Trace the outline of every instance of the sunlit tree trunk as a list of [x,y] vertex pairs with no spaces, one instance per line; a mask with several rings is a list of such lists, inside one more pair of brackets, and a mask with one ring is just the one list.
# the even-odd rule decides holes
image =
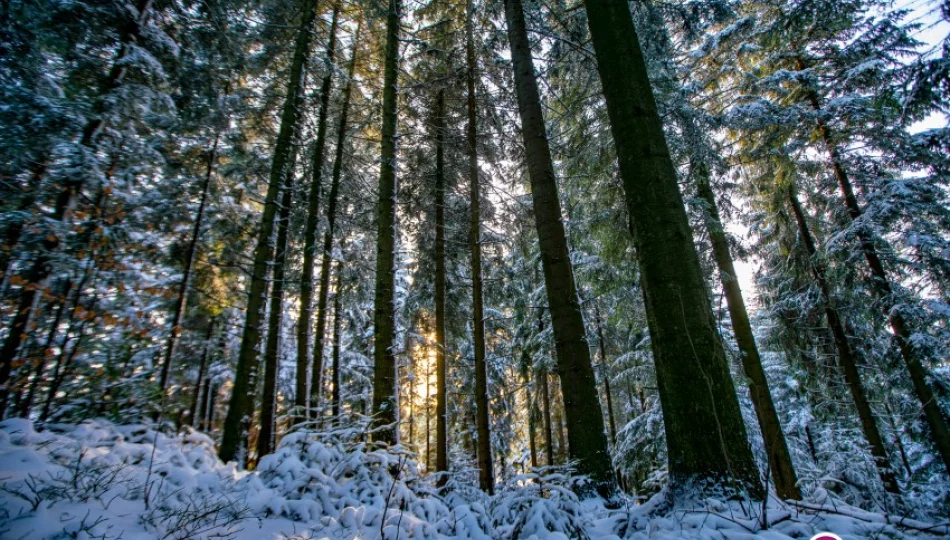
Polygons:
[[543,369],[538,375],[542,404],[543,425],[544,437],[545,441],[546,465],[551,466],[555,465],[552,419],[550,393],[547,369]]
[[537,408],[530,390],[531,385],[530,376],[530,369],[525,372],[525,404],[527,408],[529,445],[530,459],[531,468],[534,469],[538,467],[537,436],[536,430],[537,412]]
[[227,463],[235,458],[244,439],[245,423],[250,407],[248,396],[252,367],[258,358],[261,339],[261,325],[265,303],[268,264],[273,256],[272,238],[280,188],[290,162],[290,157],[303,100],[302,84],[304,68],[312,40],[314,21],[316,17],[316,0],[304,0],[301,5],[303,17],[297,33],[289,80],[271,167],[268,186],[254,254],[254,262],[249,284],[245,323],[234,378],[232,393],[223,427],[223,432],[219,455]]

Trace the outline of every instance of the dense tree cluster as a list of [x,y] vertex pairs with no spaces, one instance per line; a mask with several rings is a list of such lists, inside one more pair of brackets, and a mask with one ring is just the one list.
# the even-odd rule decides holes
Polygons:
[[215,439],[220,458],[250,468],[300,426],[320,430],[368,417],[367,439],[410,450],[439,487],[454,478],[492,494],[495,484],[535,468],[568,464],[591,480],[589,494],[649,496],[667,486],[673,502],[702,494],[759,499],[769,492],[793,501],[823,488],[852,503],[928,514],[950,505],[950,160],[950,37],[921,41],[950,17],[950,2],[872,0],[592,0],[551,2],[527,0],[140,0],[8,1],[0,9],[0,416],[64,422],[100,417],[203,430]]

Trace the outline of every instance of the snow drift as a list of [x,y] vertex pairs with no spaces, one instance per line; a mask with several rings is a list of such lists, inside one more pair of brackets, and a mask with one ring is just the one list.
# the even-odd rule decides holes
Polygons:
[[171,436],[142,425],[117,425],[101,420],[72,424],[35,425],[26,420],[12,419],[0,423],[0,538],[144,539],[233,538],[238,540],[343,538],[350,539],[385,539],[698,538],[808,538],[820,531],[831,531],[847,538],[892,538],[939,537],[950,533],[949,525],[903,520],[842,505],[822,491],[808,501],[792,506],[773,500],[768,505],[707,500],[693,508],[665,508],[662,493],[641,506],[625,500],[618,509],[607,509],[601,500],[579,500],[574,489],[581,480],[557,469],[513,477],[492,498],[469,486],[450,482],[450,490],[440,495],[426,476],[420,474],[411,453],[399,447],[381,448],[364,442],[364,429],[350,427],[292,433],[284,438],[275,453],[262,459],[254,472],[244,472],[218,461],[211,438],[194,431]]

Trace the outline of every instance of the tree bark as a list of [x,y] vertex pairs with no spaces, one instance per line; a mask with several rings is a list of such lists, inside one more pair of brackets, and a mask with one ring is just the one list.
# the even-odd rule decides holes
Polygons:
[[801,500],[801,493],[797,483],[797,477],[778,414],[771,396],[766,376],[755,341],[747,310],[737,277],[723,226],[705,168],[701,166],[700,176],[696,191],[705,204],[704,219],[718,269],[743,367],[768,458],[769,467],[777,494],[783,499]]
[[706,286],[648,76],[644,59],[626,0],[584,0],[620,169],[638,258],[667,440],[670,481],[674,500],[692,495],[692,488],[719,490],[724,487],[762,498],[764,494],[746,434],[724,350],[717,333]]
[[536,430],[537,408],[533,401],[529,387],[530,381],[526,379],[526,402],[528,413],[529,447],[531,468],[535,470],[538,466],[537,437]]
[[543,369],[538,375],[540,389],[542,402],[543,424],[545,442],[546,462],[547,466],[555,466],[551,407],[548,374],[547,370]]
[[342,269],[338,264],[336,279],[336,286],[333,305],[334,312],[333,327],[332,366],[333,371],[332,404],[332,413],[334,418],[338,419],[341,412],[341,368],[340,364],[341,356],[341,303]]
[[599,307],[595,306],[596,314],[595,312],[596,328],[599,345],[605,392],[611,439],[611,443],[616,445],[616,439],[617,433],[612,394],[610,383],[610,370],[607,362],[606,347],[602,326]]
[[382,120],[382,138],[377,210],[377,247],[374,313],[374,361],[373,410],[375,427],[374,440],[396,445],[398,439],[398,412],[396,399],[397,385],[396,361],[393,348],[395,336],[395,258],[396,196],[397,118],[400,16],[401,12],[401,0],[389,0],[387,17]]
[[275,255],[273,264],[271,294],[268,318],[268,332],[263,363],[264,371],[260,426],[257,441],[257,460],[273,451],[276,437],[275,428],[277,388],[277,377],[279,370],[279,359],[281,336],[281,325],[283,314],[283,300],[286,258],[288,243],[288,234],[290,226],[290,215],[294,186],[293,162],[288,166],[281,202]]
[[168,341],[160,374],[159,390],[163,396],[166,390],[172,363],[182,330],[181,325],[187,305],[187,297],[196,253],[199,241],[213,173],[217,155],[220,133],[216,132],[212,147],[209,153],[199,206],[196,212],[191,235],[186,251],[182,279],[180,283]]
[[605,497],[616,491],[616,487],[592,363],[562,219],[557,183],[542,111],[540,93],[537,85],[521,0],[505,0],[505,10],[521,123],[521,130],[530,180],[534,213],[548,302],[551,313],[558,369],[561,383],[571,459],[578,461],[578,472],[590,476],[598,492]]
[[476,422],[477,434],[477,461],[479,469],[479,481],[481,489],[490,495],[494,493],[494,474],[491,447],[490,415],[487,382],[486,348],[485,344],[481,247],[481,236],[479,172],[477,160],[477,114],[475,89],[477,68],[474,46],[474,9],[472,0],[467,0],[465,25],[466,45],[467,125],[466,136],[468,159],[468,171],[470,190],[470,213],[469,244],[471,256],[472,291],[472,317],[475,381]]
[[[446,303],[445,224],[445,171],[444,154],[446,133],[444,89],[439,88],[436,98],[435,127],[436,141],[435,210],[435,295],[436,379],[436,473],[448,473],[447,403],[446,336]],[[437,483],[438,487],[443,487],[448,479],[447,474],[440,474]]]
[[304,68],[312,39],[317,0],[303,0],[303,18],[297,33],[293,59],[270,175],[261,223],[259,228],[249,289],[245,322],[234,380],[233,390],[224,424],[219,455],[223,462],[233,461],[244,438],[245,417],[249,409],[248,393],[252,366],[258,357],[261,338],[261,329],[267,284],[266,278],[268,265],[273,256],[272,237],[280,187],[288,166],[300,110],[303,104],[302,87]]
[[[339,13],[339,2],[335,2],[333,11],[325,58],[325,68],[326,72],[321,84],[317,134],[313,152],[311,172],[312,178],[309,192],[308,207],[304,236],[303,261],[300,292],[300,315],[297,326],[298,361],[296,384],[297,394],[295,404],[298,410],[296,418],[301,421],[304,417],[303,412],[307,407],[306,382],[307,366],[310,358],[309,343],[312,319],[313,276],[317,244],[317,230],[319,222],[319,210],[328,121],[328,110],[333,78],[333,67],[336,45],[336,35]],[[322,288],[320,294],[322,311],[318,310],[318,319],[314,334],[313,360],[311,369],[309,405],[313,408],[318,407],[321,388],[321,380],[323,368],[323,335],[325,324],[326,295]]]
[[870,446],[871,453],[876,463],[879,475],[887,491],[896,494],[900,492],[895,475],[892,470],[883,439],[877,425],[864,388],[857,365],[857,353],[850,344],[842,321],[835,306],[824,268],[818,259],[817,249],[806,220],[805,215],[794,189],[788,189],[788,200],[793,211],[801,240],[811,261],[812,271],[819,286],[825,305],[826,317],[834,339],[840,369],[844,376],[859,416],[863,432]]

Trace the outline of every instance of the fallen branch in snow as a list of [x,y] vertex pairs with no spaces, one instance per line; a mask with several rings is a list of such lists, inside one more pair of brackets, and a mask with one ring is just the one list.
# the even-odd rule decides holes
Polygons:
[[868,523],[882,523],[880,517],[884,519],[883,523],[921,532],[950,534],[950,522],[931,524],[903,516],[898,518],[885,513],[873,514],[856,509],[844,508],[835,508],[798,501],[785,501],[790,505],[802,510],[840,515]]

